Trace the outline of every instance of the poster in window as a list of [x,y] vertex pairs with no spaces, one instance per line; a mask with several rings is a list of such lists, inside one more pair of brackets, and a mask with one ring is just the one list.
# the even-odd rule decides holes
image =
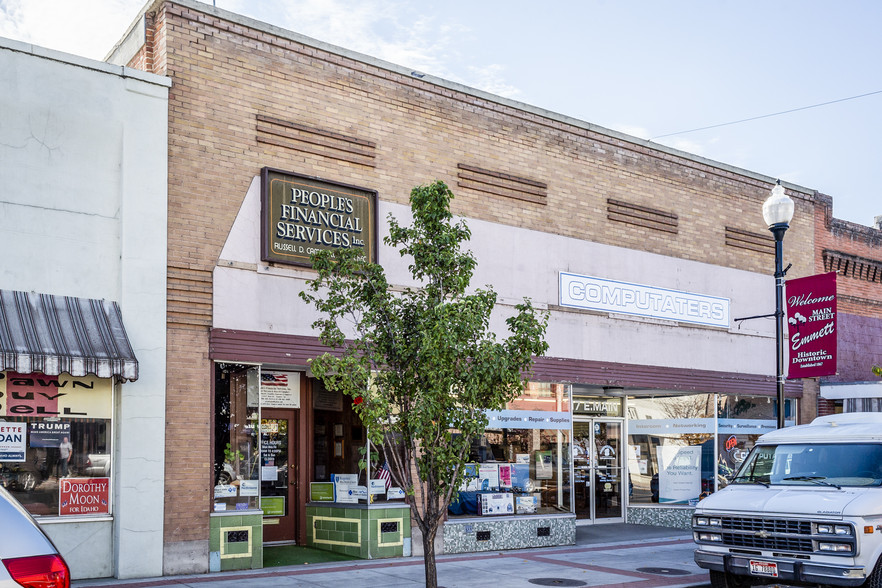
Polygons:
[[26,451],[26,423],[16,423],[0,421],[0,461],[11,462],[24,462]]
[[532,492],[533,488],[533,484],[530,478],[530,468],[529,463],[525,464],[518,463],[514,464],[511,464],[511,488],[524,492]]
[[66,437],[71,439],[71,423],[63,421],[44,421],[33,421],[29,423],[29,446],[33,448],[58,448]]
[[263,408],[285,408],[296,409],[300,408],[300,372],[295,372],[272,370],[261,370],[260,401]]
[[498,465],[494,463],[495,464],[480,464],[479,467],[478,476],[481,481],[480,486],[483,489],[489,489],[498,488],[500,484]]
[[60,481],[59,488],[59,515],[109,514],[109,478],[65,478]]
[[701,491],[701,446],[658,446],[659,470],[659,503],[687,504],[693,500],[697,500]]
[[512,464],[501,464],[498,466],[499,480],[499,484],[500,488],[512,488]]

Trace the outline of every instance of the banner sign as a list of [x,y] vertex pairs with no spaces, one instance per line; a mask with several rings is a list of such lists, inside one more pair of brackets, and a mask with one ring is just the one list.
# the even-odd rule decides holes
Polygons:
[[836,321],[836,272],[831,272],[807,277],[786,281],[787,318],[790,349],[788,379],[807,378],[834,375],[836,371],[836,352],[837,344]]
[[109,478],[63,478],[59,485],[59,515],[109,514]]
[[729,327],[730,320],[729,315],[730,303],[729,299],[599,278],[559,272],[559,297],[561,306],[606,312],[634,315],[644,317],[725,328]]
[[527,411],[523,410],[486,410],[488,420],[487,429],[570,429],[572,425],[572,418],[570,412]]
[[261,241],[262,260],[275,262],[311,266],[310,256],[318,250],[355,249],[361,251],[368,262],[376,263],[376,214],[377,192],[311,177],[264,168],[261,175],[262,181]]

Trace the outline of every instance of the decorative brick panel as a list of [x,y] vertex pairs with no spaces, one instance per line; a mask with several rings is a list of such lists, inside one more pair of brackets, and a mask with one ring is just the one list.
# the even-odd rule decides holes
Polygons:
[[762,234],[727,226],[725,228],[725,245],[771,255],[775,255],[775,243],[774,238],[770,233]]
[[327,130],[312,127],[263,115],[257,115],[256,139],[258,143],[320,156],[370,167],[376,167],[375,158],[376,143]]
[[674,234],[678,234],[678,215],[671,213],[610,198],[607,201],[607,218],[610,220]]
[[465,164],[458,163],[458,186],[467,189],[544,205],[547,204],[547,184],[538,181],[520,177],[505,173],[492,171]]

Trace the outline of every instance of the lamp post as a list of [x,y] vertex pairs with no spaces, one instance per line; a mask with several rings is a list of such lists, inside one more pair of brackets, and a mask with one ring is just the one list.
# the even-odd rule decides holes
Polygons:
[[784,315],[784,277],[786,272],[783,268],[783,241],[784,235],[794,214],[794,201],[786,195],[784,189],[778,180],[770,195],[763,205],[762,211],[764,219],[773,235],[775,240],[775,270],[776,306],[775,316],[776,322],[776,377],[778,412],[777,428],[784,428],[785,424],[784,366],[785,356],[783,335]]

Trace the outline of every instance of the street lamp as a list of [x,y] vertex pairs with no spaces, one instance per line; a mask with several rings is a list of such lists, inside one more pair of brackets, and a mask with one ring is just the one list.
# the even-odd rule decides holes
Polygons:
[[794,201],[786,195],[784,189],[778,180],[770,195],[763,205],[762,211],[764,219],[775,239],[775,267],[776,309],[775,313],[776,325],[776,363],[778,416],[777,425],[779,429],[785,427],[784,362],[784,345],[783,336],[784,314],[784,278],[786,271],[783,267],[783,241],[784,235],[794,214]]

